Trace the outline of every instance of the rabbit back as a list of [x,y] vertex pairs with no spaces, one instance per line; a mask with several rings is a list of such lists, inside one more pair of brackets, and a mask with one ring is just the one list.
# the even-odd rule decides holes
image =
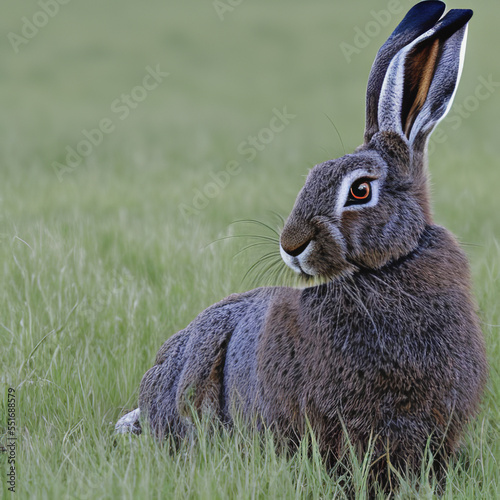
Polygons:
[[[244,375],[245,384],[237,389],[249,402],[255,393],[256,386],[255,371],[255,345],[262,326],[270,296],[275,292],[273,288],[262,288],[241,294],[234,294],[203,311],[191,324],[168,339],[159,350],[154,366],[144,375],[140,385],[139,404],[141,419],[147,419],[154,434],[160,437],[170,433],[181,438],[190,426],[190,414],[191,410],[208,411],[224,421],[230,418],[229,409],[232,405],[225,401],[233,391],[226,390],[225,376],[231,381]],[[232,346],[228,357],[228,345]]]

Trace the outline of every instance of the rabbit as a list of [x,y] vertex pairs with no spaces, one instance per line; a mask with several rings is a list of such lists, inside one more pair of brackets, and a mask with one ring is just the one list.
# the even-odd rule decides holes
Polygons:
[[441,1],[424,1],[413,6],[378,52],[369,75],[366,100],[366,120],[363,144],[351,154],[316,165],[309,173],[280,235],[280,252],[284,262],[306,280],[323,279],[321,283],[300,288],[266,287],[230,296],[202,312],[190,325],[167,340],[159,350],[154,365],[142,378],[137,409],[121,418],[116,425],[117,432],[139,432],[147,424],[156,437],[185,436],[190,426],[190,410],[208,412],[230,427],[237,414],[251,423],[271,429],[287,443],[294,444],[311,428],[327,464],[340,460],[348,438],[357,450],[366,451],[372,442],[372,468],[381,479],[392,469],[418,471],[428,447],[437,464],[444,463],[456,452],[465,425],[477,412],[487,376],[485,345],[472,293],[468,259],[451,233],[433,222],[430,204],[426,152],[429,135],[451,108],[463,65],[468,21],[473,11],[452,9],[442,18],[445,6]]

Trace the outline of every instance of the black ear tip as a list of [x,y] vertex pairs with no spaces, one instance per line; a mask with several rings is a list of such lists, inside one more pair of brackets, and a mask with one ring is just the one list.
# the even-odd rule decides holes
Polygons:
[[446,7],[446,5],[443,1],[437,0],[424,0],[414,5],[410,11],[414,9],[438,10],[442,10],[443,12]]
[[463,9],[464,16],[467,20],[468,21],[472,18],[473,14],[473,10],[469,9]]
[[440,26],[439,31],[444,34],[448,33],[450,35],[454,32],[458,30],[468,23],[472,16],[474,12],[470,9],[451,9],[440,22]]
[[463,20],[464,22],[468,22],[472,16],[474,12],[470,9],[451,9],[448,13],[446,17],[451,14],[454,18]]
[[446,6],[445,3],[439,0],[425,0],[420,2],[419,2],[412,7],[409,12],[416,10],[426,9],[427,10],[440,10],[438,9],[444,10]]
[[426,0],[416,4],[408,11],[407,16],[413,18],[417,21],[419,17],[425,16],[426,17],[440,16],[444,13],[446,6],[444,2],[437,0]]
[[439,19],[445,11],[446,6],[443,2],[434,0],[426,0],[418,3],[411,8],[401,22],[394,31],[393,36],[406,31],[414,31],[420,33],[432,27]]

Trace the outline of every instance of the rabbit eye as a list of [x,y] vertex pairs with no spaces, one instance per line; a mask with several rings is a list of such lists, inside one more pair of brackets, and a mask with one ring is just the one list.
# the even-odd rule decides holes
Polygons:
[[361,178],[352,183],[350,188],[348,196],[346,201],[345,206],[360,205],[368,203],[372,199],[371,179],[367,178]]

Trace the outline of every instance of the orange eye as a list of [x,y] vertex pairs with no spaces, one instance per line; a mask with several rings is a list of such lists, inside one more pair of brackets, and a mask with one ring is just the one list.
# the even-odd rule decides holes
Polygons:
[[372,195],[372,189],[371,183],[373,179],[365,177],[364,178],[360,178],[353,182],[350,188],[348,197],[345,203],[346,207],[353,205],[364,205],[370,202]]
[[353,198],[357,200],[363,200],[367,199],[370,195],[370,184],[367,182],[363,182],[363,183],[359,185],[355,185],[351,186],[350,193]]

